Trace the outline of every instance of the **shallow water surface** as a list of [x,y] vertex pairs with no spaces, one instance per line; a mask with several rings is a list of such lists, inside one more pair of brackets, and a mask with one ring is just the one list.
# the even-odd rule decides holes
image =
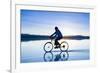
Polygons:
[[63,40],[67,42],[68,42],[69,46],[68,51],[64,52],[61,52],[60,49],[53,49],[52,52],[45,52],[43,48],[43,47],[45,43],[51,41],[49,40],[42,40],[40,41],[35,41],[21,42],[21,55],[20,60],[21,58],[21,63],[25,63],[40,62],[45,62],[60,61],[67,61],[82,60],[89,60],[89,56],[90,58],[89,53],[89,49],[90,51],[89,44],[89,40]]

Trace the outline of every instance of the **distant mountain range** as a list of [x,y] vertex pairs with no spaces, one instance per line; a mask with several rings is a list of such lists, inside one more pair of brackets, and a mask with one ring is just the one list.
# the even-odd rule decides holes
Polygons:
[[[49,35],[35,35],[25,34],[21,34],[21,39],[22,43],[24,41],[29,41],[42,40],[50,40]],[[63,39],[74,40],[80,40],[89,39],[91,37],[87,36],[79,35],[74,35],[72,36],[64,36]]]

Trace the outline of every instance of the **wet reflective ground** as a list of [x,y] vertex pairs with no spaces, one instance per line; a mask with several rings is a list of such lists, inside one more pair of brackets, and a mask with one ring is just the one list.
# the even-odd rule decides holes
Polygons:
[[51,40],[44,40],[46,41],[42,40],[44,41],[33,41],[25,42],[21,42],[21,58],[20,56],[21,60],[21,63],[27,63],[42,62],[50,62],[63,61],[67,61],[82,60],[89,60],[89,49],[90,51],[89,44],[89,40],[80,40],[82,41],[76,40],[77,41],[73,40],[65,40],[63,41],[67,41],[69,45],[69,47],[68,51],[62,51],[58,48],[59,49],[54,49],[50,52],[45,52],[43,48],[44,44],[49,41]]

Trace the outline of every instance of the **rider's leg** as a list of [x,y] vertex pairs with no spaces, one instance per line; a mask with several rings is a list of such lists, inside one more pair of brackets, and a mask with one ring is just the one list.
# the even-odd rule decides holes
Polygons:
[[61,45],[60,44],[57,39],[57,45]]
[[55,48],[57,45],[57,40],[55,38]]
[[55,39],[55,48],[56,48],[60,47],[60,43],[57,41],[60,39]]

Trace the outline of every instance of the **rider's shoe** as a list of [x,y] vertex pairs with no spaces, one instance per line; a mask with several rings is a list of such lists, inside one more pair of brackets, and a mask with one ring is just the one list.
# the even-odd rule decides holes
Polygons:
[[60,45],[58,45],[54,47],[55,49],[60,48]]
[[59,47],[56,46],[53,48],[57,49]]

